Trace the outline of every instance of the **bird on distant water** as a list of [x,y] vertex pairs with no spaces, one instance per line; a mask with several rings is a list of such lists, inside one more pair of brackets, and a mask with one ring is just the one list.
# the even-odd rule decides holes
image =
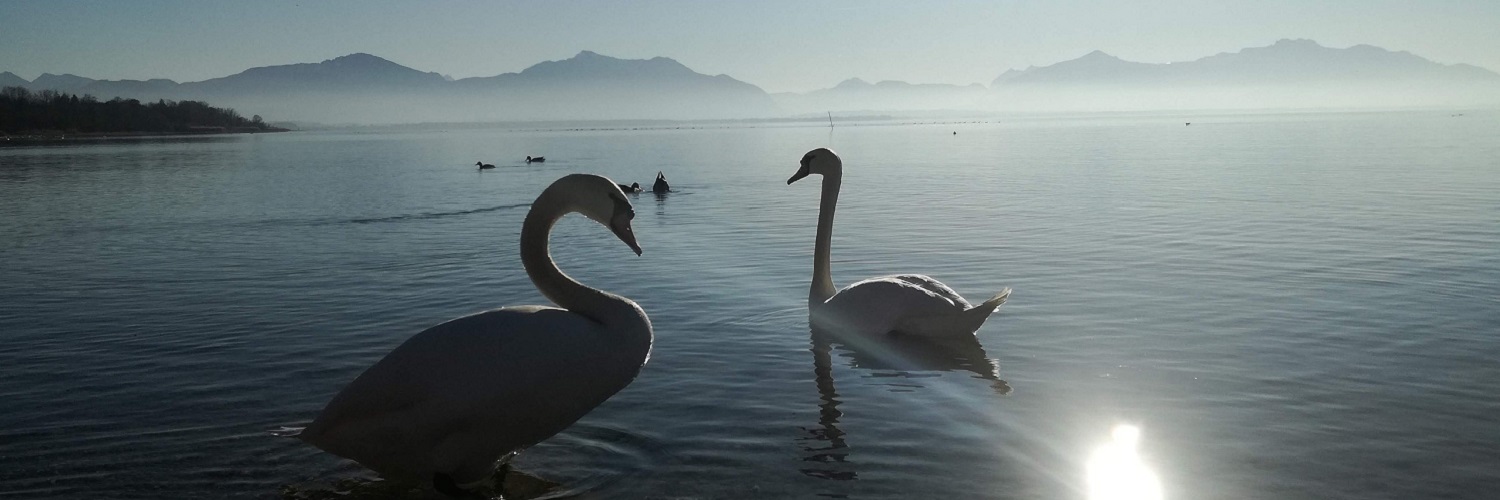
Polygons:
[[670,192],[670,187],[665,178],[663,173],[659,171],[652,188],[653,193],[660,194],[664,194]]
[[480,162],[476,162],[476,164],[480,170],[487,169],[492,169],[496,167],[492,164],[487,164]]
[[638,193],[642,191],[642,189],[639,183],[633,183],[629,185],[619,184],[619,186],[624,192],[629,193]]
[[429,480],[443,494],[466,497],[479,496],[468,488],[484,483],[518,453],[562,431],[633,381],[649,356],[653,340],[651,323],[641,307],[630,299],[581,284],[559,270],[549,254],[548,239],[555,222],[570,213],[578,213],[607,227],[638,255],[642,253],[630,225],[636,212],[616,183],[597,175],[573,174],[557,179],[534,200],[519,235],[522,265],[539,292],[560,307],[533,305],[504,307],[457,318],[424,330],[397,347],[338,393],[306,429],[282,428],[275,434],[296,437],[326,451],[351,459],[386,476]]
[[788,185],[813,173],[824,176],[815,244],[813,273],[808,302],[810,320],[813,326],[837,332],[880,335],[891,333],[925,337],[972,337],[994,311],[1009,298],[1011,291],[1008,287],[979,305],[973,305],[948,286],[928,276],[915,274],[895,275],[866,279],[836,291],[831,276],[831,237],[833,220],[843,173],[841,159],[831,150],[821,148],[806,153],[800,162],[800,169],[787,181]]
[[525,160],[527,164],[535,162],[546,162],[545,158],[541,156],[533,157],[528,155]]

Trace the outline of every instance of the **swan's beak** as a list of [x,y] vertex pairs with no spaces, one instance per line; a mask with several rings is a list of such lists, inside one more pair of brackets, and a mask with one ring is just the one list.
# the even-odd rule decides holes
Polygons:
[[642,249],[638,244],[634,235],[630,222],[634,214],[630,211],[615,216],[611,221],[609,227],[614,234],[623,242],[627,244],[639,257],[642,253]]
[[809,168],[808,163],[804,162],[797,172],[791,177],[787,181],[788,185],[809,175]]

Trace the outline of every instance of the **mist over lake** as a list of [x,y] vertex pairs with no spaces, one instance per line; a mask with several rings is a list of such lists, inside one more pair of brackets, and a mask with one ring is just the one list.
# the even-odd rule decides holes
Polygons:
[[[655,127],[579,125],[374,130],[75,142],[0,148],[0,490],[20,498],[323,498],[340,489],[368,499],[402,495],[364,467],[266,430],[307,423],[335,392],[414,333],[451,318],[505,305],[548,304],[522,270],[517,247],[522,220],[539,191],[565,173],[588,172],[645,185],[661,170],[674,192],[630,195],[641,257],[582,216],[563,219],[551,239],[559,268],[582,282],[635,300],[649,314],[656,336],[650,359],[634,382],[558,436],[527,451],[515,462],[508,498],[1084,498],[1094,455],[1122,425],[1138,429],[1138,454],[1169,499],[1487,498],[1500,484],[1496,325],[1500,325],[1500,113],[1401,113],[1076,115],[928,123],[881,121],[799,124],[682,123]],[[977,333],[978,348],[850,342],[810,334],[806,304],[819,199],[816,181],[786,185],[804,152],[823,146],[842,154],[845,172],[831,250],[835,284],[891,273],[928,273],[973,300],[1010,286],[1015,294]],[[412,498],[442,498],[417,487]]]

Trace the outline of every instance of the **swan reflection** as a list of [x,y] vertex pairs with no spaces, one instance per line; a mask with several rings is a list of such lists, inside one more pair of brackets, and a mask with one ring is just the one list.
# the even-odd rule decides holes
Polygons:
[[1136,450],[1140,435],[1140,428],[1130,425],[1117,425],[1112,431],[1111,441],[1097,448],[1090,457],[1086,465],[1088,500],[1159,500],[1163,498],[1159,481],[1156,475],[1141,459]]
[[836,335],[828,330],[813,328],[812,339],[815,350],[819,343],[836,344],[842,348],[839,356],[847,358],[852,368],[871,371],[873,377],[923,378],[937,375],[929,372],[945,372],[966,371],[972,373],[973,377],[990,381],[991,388],[999,395],[1008,394],[1012,389],[999,375],[998,363],[989,357],[978,339],[972,336],[947,339],[922,338],[899,335]]
[[969,371],[976,378],[987,380],[996,394],[1003,395],[1011,392],[1011,387],[998,376],[998,363],[989,358],[977,338],[970,337],[943,341],[888,335],[854,335],[840,336],[819,328],[812,328],[810,344],[814,362],[813,373],[820,400],[818,426],[804,427],[805,435],[798,439],[805,454],[802,460],[819,464],[800,469],[803,474],[823,479],[842,480],[857,480],[857,473],[847,465],[849,452],[845,433],[839,426],[841,400],[835,386],[832,358],[836,344],[841,358],[846,358],[851,368],[869,371],[873,377],[919,378],[939,375],[933,372]]
[[850,470],[837,470],[829,467],[844,463],[848,453],[843,431],[837,426],[842,413],[838,408],[840,404],[834,383],[830,355],[832,347],[831,342],[819,340],[819,335],[814,332],[811,350],[814,356],[814,377],[820,398],[819,425],[815,428],[803,428],[807,435],[801,438],[803,450],[810,454],[803,457],[804,461],[825,464],[820,467],[811,467],[800,469],[803,474],[814,477],[837,480],[852,480],[857,478],[857,474]]
[[[435,491],[425,482],[394,479],[374,479],[362,477],[350,477],[336,480],[331,484],[301,484],[285,485],[280,488],[279,495],[283,500],[343,500],[412,499],[433,500],[450,498]],[[507,467],[474,491],[475,496],[485,498],[502,498],[508,500],[521,500],[541,498],[553,498],[568,493],[562,484]]]

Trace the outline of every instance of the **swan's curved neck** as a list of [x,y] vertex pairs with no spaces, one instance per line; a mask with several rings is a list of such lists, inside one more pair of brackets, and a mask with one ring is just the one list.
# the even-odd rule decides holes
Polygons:
[[557,221],[574,210],[570,205],[551,192],[545,192],[533,204],[523,224],[520,240],[522,263],[528,275],[541,293],[560,307],[608,326],[622,325],[637,316],[638,307],[629,299],[581,284],[560,270],[550,256],[549,243],[550,231]]
[[823,175],[822,190],[815,246],[813,276],[809,292],[809,304],[820,304],[832,297],[836,292],[831,276],[831,240],[834,215],[841,184],[841,172],[834,172]]

